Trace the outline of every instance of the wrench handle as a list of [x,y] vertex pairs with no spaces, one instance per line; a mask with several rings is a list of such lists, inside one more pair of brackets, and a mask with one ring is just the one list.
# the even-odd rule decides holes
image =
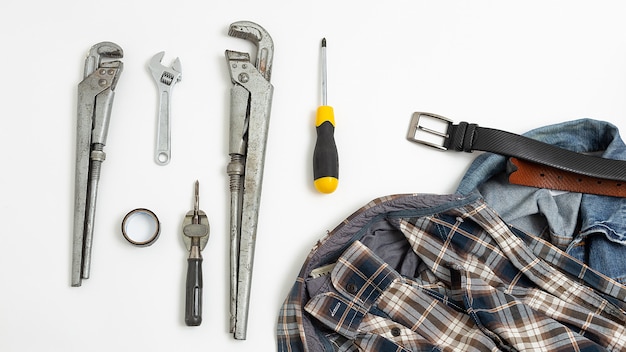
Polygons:
[[171,157],[170,155],[171,151],[170,146],[171,134],[170,130],[171,126],[170,117],[170,91],[164,90],[160,92],[159,101],[159,108],[157,120],[157,137],[156,144],[155,161],[160,165],[165,165],[169,163]]
[[186,326],[199,326],[202,321],[202,293],[203,289],[202,274],[202,258],[188,258],[188,262],[186,282],[186,297],[185,320]]

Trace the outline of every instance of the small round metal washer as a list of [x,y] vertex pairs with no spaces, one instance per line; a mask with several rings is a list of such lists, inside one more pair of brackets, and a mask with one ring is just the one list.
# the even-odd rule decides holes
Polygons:
[[[155,214],[148,209],[144,208],[138,208],[129,212],[124,218],[122,222],[121,227],[122,233],[125,239],[130,243],[134,245],[142,247],[146,247],[151,245],[158,239],[160,232],[160,224],[159,220]],[[128,228],[128,224],[131,219],[136,216],[146,216],[154,222],[154,232],[151,234],[149,233],[145,235],[137,236],[134,234],[129,234]],[[147,238],[146,240],[137,240],[136,237]]]

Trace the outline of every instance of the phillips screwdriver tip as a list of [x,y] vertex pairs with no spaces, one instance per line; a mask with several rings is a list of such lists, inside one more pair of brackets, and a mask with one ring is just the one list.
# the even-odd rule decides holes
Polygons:
[[197,179],[195,183],[194,196],[194,210],[197,212],[199,209],[199,182]]

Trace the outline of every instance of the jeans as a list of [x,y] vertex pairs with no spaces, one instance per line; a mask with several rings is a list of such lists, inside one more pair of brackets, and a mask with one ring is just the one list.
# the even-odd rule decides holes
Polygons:
[[[626,198],[573,193],[515,185],[508,183],[507,171],[510,166],[505,156],[487,153],[478,156],[471,165],[458,186],[457,192],[464,195],[474,192],[479,192],[489,205],[497,211],[504,220],[519,228],[538,235],[554,244],[575,258],[621,283],[626,284]],[[592,153],[597,156],[610,159],[626,160],[626,146],[620,138],[618,128],[607,122],[589,119],[581,119],[543,127],[527,132],[525,136],[580,153]]]

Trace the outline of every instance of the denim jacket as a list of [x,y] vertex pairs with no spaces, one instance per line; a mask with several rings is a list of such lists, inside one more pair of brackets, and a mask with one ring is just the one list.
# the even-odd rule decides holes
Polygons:
[[[589,266],[622,283],[626,283],[626,198],[562,192],[510,184],[507,180],[507,158],[500,155],[487,153],[477,156],[458,186],[457,193],[468,194],[478,191],[492,208],[496,210],[505,221],[517,227],[540,236]],[[618,129],[610,123],[589,119],[581,119],[543,127],[526,132],[525,136],[581,153],[589,153],[609,159],[626,160],[626,146],[620,137]]]

